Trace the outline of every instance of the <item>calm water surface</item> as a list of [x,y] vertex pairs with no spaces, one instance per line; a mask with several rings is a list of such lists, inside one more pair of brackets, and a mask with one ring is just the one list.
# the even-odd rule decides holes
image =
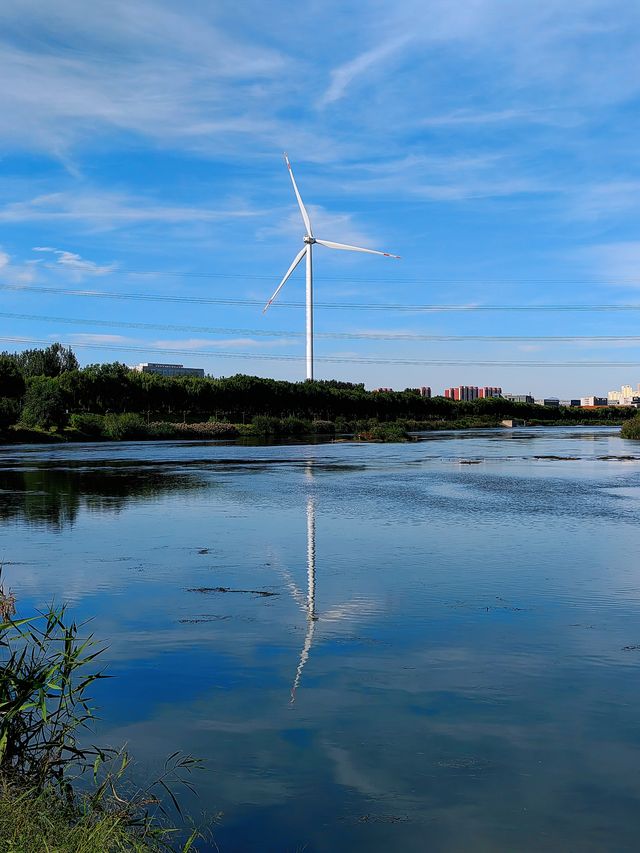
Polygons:
[[176,748],[204,757],[210,770],[198,777],[200,799],[187,805],[193,811],[225,812],[215,839],[221,851],[636,851],[640,827],[640,448],[607,427],[434,434],[421,443],[402,445],[333,444],[252,448],[208,443],[107,444],[0,448],[0,557],[23,614],[52,600],[69,601],[76,618],[92,617],[95,635],[107,639],[110,680],[93,691],[101,710],[99,742],[129,743],[144,775]]

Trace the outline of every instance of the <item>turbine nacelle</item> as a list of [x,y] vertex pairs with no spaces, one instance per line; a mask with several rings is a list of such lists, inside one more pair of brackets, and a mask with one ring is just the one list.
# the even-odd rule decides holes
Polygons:
[[305,234],[303,238],[303,242],[309,245],[311,245],[317,242],[315,238],[307,234]]

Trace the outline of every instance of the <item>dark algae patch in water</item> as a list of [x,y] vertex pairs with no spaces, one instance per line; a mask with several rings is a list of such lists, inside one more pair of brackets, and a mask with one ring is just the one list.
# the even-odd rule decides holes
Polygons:
[[219,587],[205,587],[189,588],[187,592],[194,592],[203,594],[220,593],[237,593],[248,594],[261,597],[268,597],[280,595],[279,593],[271,591],[265,590],[239,589],[234,589],[227,587],[217,586]]

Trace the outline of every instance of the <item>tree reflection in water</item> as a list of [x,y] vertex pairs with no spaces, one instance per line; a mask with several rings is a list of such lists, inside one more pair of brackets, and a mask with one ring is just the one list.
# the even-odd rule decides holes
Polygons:
[[43,466],[0,470],[0,521],[15,520],[60,531],[74,524],[80,511],[117,513],[133,500],[152,499],[170,491],[189,491],[205,487],[205,483],[193,475],[149,467],[117,467],[106,465],[84,468]]

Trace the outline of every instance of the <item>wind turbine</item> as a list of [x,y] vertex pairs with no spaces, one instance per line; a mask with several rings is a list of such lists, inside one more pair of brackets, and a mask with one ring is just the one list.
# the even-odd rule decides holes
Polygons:
[[309,216],[301,198],[287,154],[285,152],[284,157],[306,230],[303,240],[304,246],[296,256],[276,290],[263,309],[263,314],[269,308],[282,288],[302,259],[306,256],[306,368],[307,380],[313,380],[313,285],[312,246],[316,243],[332,249],[369,253],[399,259],[399,256],[384,252],[325,240],[314,237]]

